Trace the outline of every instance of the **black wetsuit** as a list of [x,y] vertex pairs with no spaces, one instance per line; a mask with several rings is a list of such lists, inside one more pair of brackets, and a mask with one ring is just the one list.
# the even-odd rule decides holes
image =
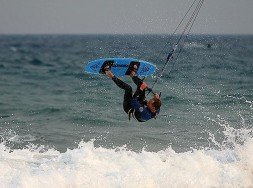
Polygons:
[[[118,87],[125,90],[123,105],[123,108],[125,112],[129,115],[129,120],[131,117],[131,116],[138,120],[140,122],[144,122],[155,117],[157,115],[153,113],[152,113],[147,106],[147,102],[145,100],[145,90],[140,90],[140,87],[143,82],[141,79],[136,76],[132,77],[133,82],[137,85],[137,89],[133,96],[132,91],[132,87],[121,80],[115,76],[113,76],[112,79]],[[159,114],[159,109],[158,112]]]

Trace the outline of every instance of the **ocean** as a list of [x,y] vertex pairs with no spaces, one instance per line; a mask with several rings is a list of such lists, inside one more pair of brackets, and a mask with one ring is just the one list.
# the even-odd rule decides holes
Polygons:
[[[168,65],[162,77],[154,88],[157,92],[161,92],[162,105],[160,113],[157,118],[144,123],[137,122],[133,119],[129,120],[122,107],[123,93],[106,75],[90,75],[83,71],[85,65],[92,60],[108,57],[131,57],[148,61],[154,63],[160,72],[167,56],[178,36],[162,35],[0,35],[0,187],[142,187],[253,187],[253,45],[253,35],[193,35],[188,37],[175,55],[173,62]],[[151,86],[154,81],[154,77],[149,77],[144,80]],[[129,77],[122,77],[122,79],[134,87]]]

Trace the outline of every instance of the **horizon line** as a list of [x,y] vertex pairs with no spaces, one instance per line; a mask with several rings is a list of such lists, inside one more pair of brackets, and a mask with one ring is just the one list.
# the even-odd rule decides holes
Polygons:
[[[176,35],[181,35],[180,33],[176,34],[168,33],[0,33],[0,35],[80,35],[78,36],[83,35],[169,35],[167,36],[172,35],[178,36]],[[202,36],[206,36],[221,35],[219,36],[230,35],[232,36],[237,35],[253,35],[253,33],[191,33],[193,34],[189,34],[189,36],[197,36],[195,35]]]

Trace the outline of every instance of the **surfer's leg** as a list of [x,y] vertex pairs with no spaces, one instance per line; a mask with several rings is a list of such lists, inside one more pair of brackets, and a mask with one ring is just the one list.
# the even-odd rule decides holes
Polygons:
[[113,76],[112,79],[116,85],[120,88],[126,90],[124,91],[128,91],[130,93],[131,92],[132,94],[132,87],[121,80],[115,76]]
[[145,100],[145,89],[142,88],[142,84],[146,84],[147,83],[143,82],[143,80],[136,76],[133,76],[132,78],[133,82],[137,85],[137,88],[133,96],[133,98],[139,98],[137,99],[141,102]]
[[145,99],[145,90],[140,90],[138,87],[133,96],[133,98],[138,98],[138,101],[143,102]]
[[142,79],[137,76],[136,77],[137,65],[134,65],[134,66],[130,74],[130,78],[131,77],[133,82],[137,85],[137,88],[141,88],[142,91],[141,85],[144,83]]
[[125,90],[123,105],[123,108],[126,113],[130,112],[129,111],[132,107],[131,103],[132,99],[132,87],[121,80],[115,76],[113,74],[110,70],[106,70],[108,71],[105,71],[106,75],[111,78],[118,87]]
[[120,88],[125,90],[124,96],[123,107],[124,110],[127,114],[128,112],[132,107],[131,103],[132,99],[132,87],[121,80],[115,76],[113,76],[112,79],[116,85]]
[[138,86],[136,87],[140,87],[143,82],[144,81],[137,76],[133,76],[132,79],[132,81]]
[[108,71],[105,71],[106,75],[111,78],[118,87],[125,90],[126,91],[128,91],[128,93],[132,93],[132,87],[121,80],[114,75],[113,74],[110,70],[106,70]]

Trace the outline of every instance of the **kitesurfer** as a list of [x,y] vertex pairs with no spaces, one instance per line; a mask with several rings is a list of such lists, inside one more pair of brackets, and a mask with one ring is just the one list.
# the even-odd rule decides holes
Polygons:
[[157,115],[160,111],[161,102],[159,94],[151,92],[153,93],[153,98],[149,100],[145,100],[145,91],[151,89],[149,89],[147,84],[140,79],[136,74],[137,67],[138,66],[134,65],[130,73],[130,76],[135,84],[137,85],[137,89],[134,94],[133,96],[132,87],[115,76],[110,70],[110,66],[106,66],[103,71],[110,78],[114,81],[117,86],[125,91],[124,97],[123,106],[124,111],[128,114],[129,118],[133,117],[134,118],[140,122],[144,122],[156,117]]

